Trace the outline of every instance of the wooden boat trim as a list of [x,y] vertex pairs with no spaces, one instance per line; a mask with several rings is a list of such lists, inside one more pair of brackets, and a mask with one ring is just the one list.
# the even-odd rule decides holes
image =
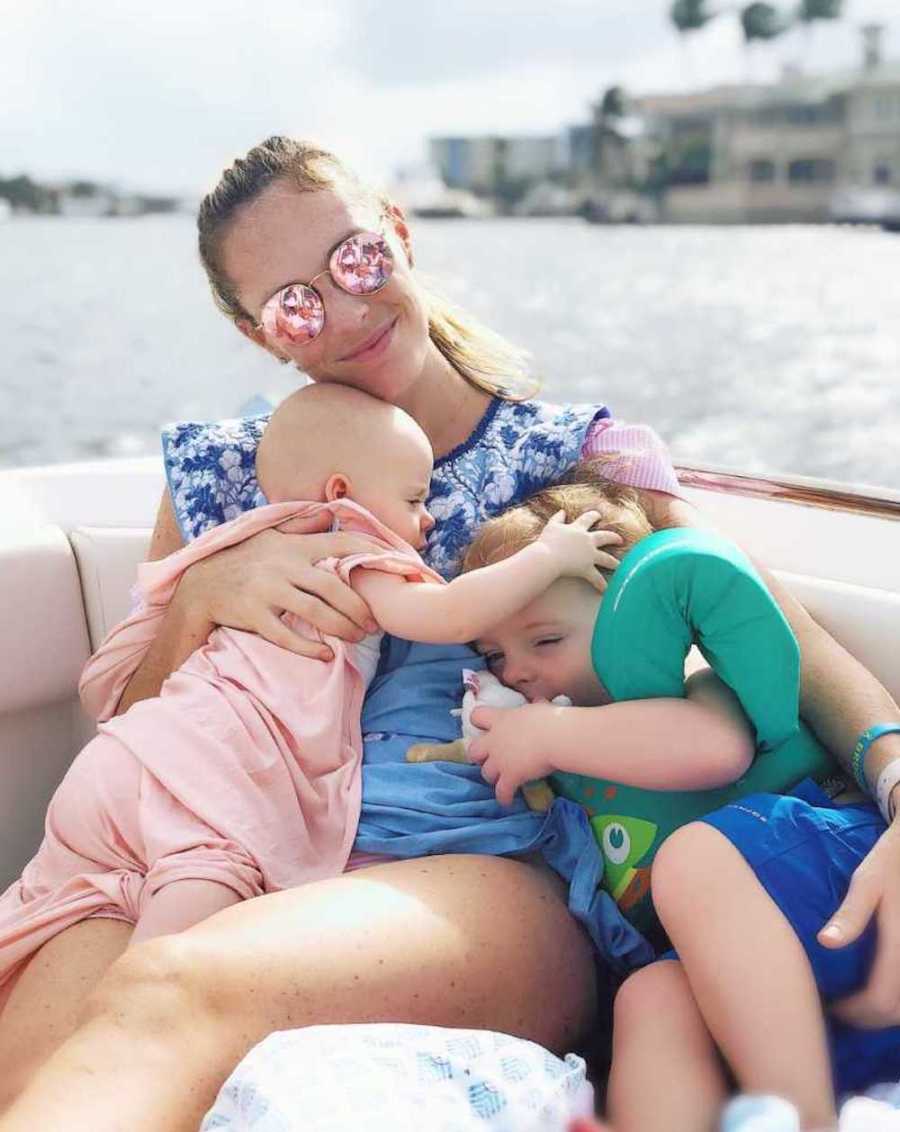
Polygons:
[[900,493],[887,488],[849,485],[831,481],[796,476],[762,477],[714,468],[705,465],[681,463],[675,464],[679,480],[684,487],[753,498],[791,503],[803,506],[839,511],[900,521]]

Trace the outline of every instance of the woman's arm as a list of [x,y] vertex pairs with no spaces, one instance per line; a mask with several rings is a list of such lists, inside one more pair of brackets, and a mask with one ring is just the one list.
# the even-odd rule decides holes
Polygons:
[[372,569],[355,569],[352,581],[385,631],[405,639],[430,643],[467,643],[533,601],[561,576],[582,577],[600,590],[606,587],[600,569],[614,569],[618,561],[601,547],[621,543],[621,537],[611,532],[589,530],[599,517],[596,512],[587,512],[567,525],[558,515],[547,524],[538,540],[510,557],[458,577],[445,586],[434,582],[408,583],[398,576]]
[[[114,713],[121,713],[135,702],[158,694],[165,679],[205,642],[217,624],[248,630],[299,654],[330,660],[331,650],[290,630],[281,619],[281,612],[291,611],[323,632],[356,642],[376,628],[364,600],[331,572],[319,569],[315,563],[326,557],[371,552],[377,546],[363,535],[320,530],[331,521],[324,515],[317,519],[298,521],[281,530],[267,530],[189,567],[177,588],[152,643],[142,656],[129,657],[124,677],[128,679]],[[150,545],[150,560],[164,557],[183,546],[168,492],[164,493]],[[82,678],[82,698],[86,711],[98,718],[112,713],[102,708],[93,678],[96,657],[89,661]],[[115,629],[101,647],[101,653],[115,646]]]
[[755,750],[753,732],[734,694],[709,670],[690,677],[686,684],[687,699],[651,699],[614,703],[599,707],[562,707],[540,702],[513,709],[476,708],[471,721],[486,731],[471,742],[468,754],[470,761],[481,764],[485,779],[496,786],[497,800],[508,805],[521,784],[558,770],[605,779],[640,788],[658,790],[702,790],[728,785],[748,770]]

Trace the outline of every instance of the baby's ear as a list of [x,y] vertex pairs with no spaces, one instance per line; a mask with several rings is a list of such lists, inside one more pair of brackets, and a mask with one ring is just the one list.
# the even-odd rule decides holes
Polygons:
[[324,491],[325,500],[329,502],[348,497],[351,493],[351,481],[348,477],[340,473],[335,473],[327,480]]

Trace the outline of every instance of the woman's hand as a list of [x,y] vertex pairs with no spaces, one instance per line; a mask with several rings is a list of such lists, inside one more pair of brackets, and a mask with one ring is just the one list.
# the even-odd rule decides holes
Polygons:
[[281,619],[282,612],[292,612],[322,632],[355,643],[378,628],[365,602],[343,580],[316,565],[321,559],[380,550],[379,544],[365,536],[347,532],[316,531],[331,516],[317,516],[309,520],[293,520],[280,528],[261,531],[241,544],[224,549],[187,569],[172,600],[202,611],[215,624],[255,632],[267,640],[300,655],[329,661],[334,654],[327,646],[294,633]]
[[859,937],[874,917],[877,924],[877,949],[867,982],[862,990],[831,1005],[829,1010],[843,1021],[860,1028],[886,1028],[900,1025],[900,821],[894,820],[856,870],[844,901],[818,937],[819,943],[833,949],[848,945]]
[[621,536],[611,531],[590,529],[602,518],[597,511],[584,512],[571,523],[566,523],[564,512],[559,510],[545,525],[538,542],[549,549],[559,565],[560,576],[582,577],[602,592],[606,589],[606,579],[600,570],[614,570],[620,562],[616,557],[603,551],[604,546],[622,544]]
[[553,770],[547,753],[552,747],[547,734],[551,725],[553,708],[545,701],[512,708],[477,707],[472,713],[471,721],[477,727],[483,729],[484,734],[475,737],[468,747],[468,761],[480,765],[485,781],[494,786],[497,800],[501,805],[511,805],[517,790],[525,783],[544,777]]

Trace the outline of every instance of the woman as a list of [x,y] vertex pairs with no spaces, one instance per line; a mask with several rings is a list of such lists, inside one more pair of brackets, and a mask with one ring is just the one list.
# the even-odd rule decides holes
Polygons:
[[[462,855],[377,863],[339,878],[237,905],[184,933],[128,949],[128,926],[103,918],[83,923],[57,937],[19,974],[0,1015],[0,1060],[7,1101],[22,1093],[0,1128],[65,1127],[72,1132],[195,1128],[222,1080],[248,1047],[273,1030],[315,1023],[388,1019],[509,1031],[562,1052],[588,1033],[596,1015],[597,985],[590,946],[567,912],[559,883],[541,864]],[[505,399],[521,378],[520,358],[508,346],[447,309],[416,282],[407,225],[398,209],[355,181],[331,154],[274,137],[234,164],[200,208],[200,248],[216,300],[246,336],[313,379],[355,385],[408,410],[428,433],[437,458],[430,508],[438,520],[426,557],[449,575],[475,524],[567,470],[582,455],[622,449],[634,441],[599,407],[557,407]],[[123,680],[119,710],[158,691],[162,682],[219,623],[249,629],[301,652],[311,647],[287,632],[277,615],[288,608],[328,632],[356,640],[367,630],[368,610],[349,590],[314,566],[317,558],[356,550],[352,535],[265,533],[188,571],[151,650]],[[152,544],[154,558],[254,501],[252,458],[258,422],[175,430],[168,442],[169,493],[163,499]],[[829,746],[847,759],[862,728],[897,717],[887,693],[768,578],[800,641],[804,658],[803,713]],[[395,641],[368,702],[364,730],[434,738],[432,720],[456,699],[463,653],[415,651]],[[845,902],[844,923],[852,934],[882,905],[882,957],[872,984],[891,1010],[892,968],[900,970],[900,823],[895,823],[866,864],[866,877]],[[656,525],[691,525],[702,520],[682,499],[668,459],[659,453],[610,464],[611,476],[634,485]],[[872,747],[871,772],[900,754],[900,736],[892,733]],[[367,271],[342,273],[347,254]],[[374,736],[365,757],[378,758],[382,738]]]

